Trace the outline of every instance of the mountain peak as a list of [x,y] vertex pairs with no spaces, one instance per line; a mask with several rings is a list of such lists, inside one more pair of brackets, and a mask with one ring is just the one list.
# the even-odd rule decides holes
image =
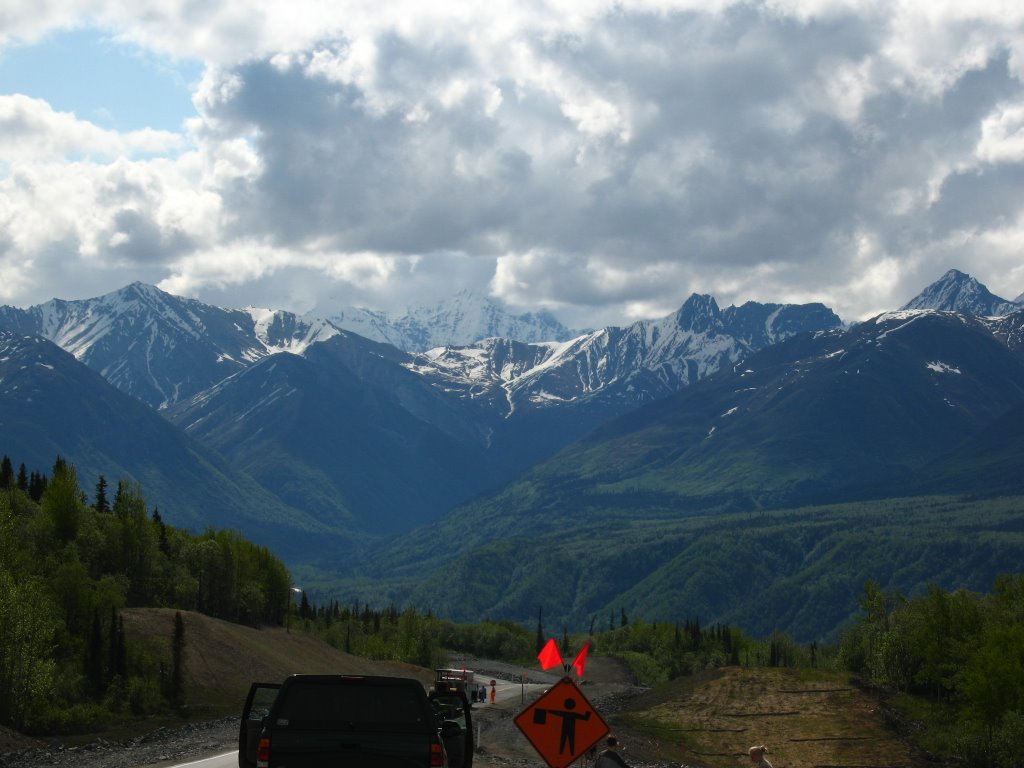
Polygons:
[[423,352],[436,347],[469,345],[486,338],[500,337],[528,343],[554,341],[566,341],[578,335],[564,326],[547,312],[514,314],[498,301],[466,288],[436,304],[408,307],[405,314],[400,317],[384,312],[352,307],[345,307],[322,310],[318,308],[307,314],[307,318],[320,316],[337,326],[373,340],[388,343],[407,352]]
[[971,276],[956,269],[950,269],[938,280],[927,287],[917,296],[901,308],[905,310],[912,309],[936,309],[978,316],[1002,316],[1021,308],[1016,304],[993,294],[981,283]]
[[717,326],[721,326],[721,312],[715,299],[707,294],[698,294],[694,293],[688,298],[675,316],[677,324],[681,329],[697,332],[706,332]]

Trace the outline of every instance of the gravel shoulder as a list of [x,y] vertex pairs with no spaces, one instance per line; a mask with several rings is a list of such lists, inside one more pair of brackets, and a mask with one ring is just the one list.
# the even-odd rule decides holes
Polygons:
[[[159,768],[237,750],[238,718],[233,716],[215,720],[190,722],[178,727],[160,727],[146,734],[121,741],[98,739],[80,746],[69,746],[56,740],[30,740],[8,732],[8,738],[0,741],[0,768],[41,768],[48,766],[83,768]],[[521,696],[514,696],[494,704],[476,704],[473,709],[474,725],[478,746],[474,759],[474,768],[546,768],[545,764],[515,725],[513,719],[519,711],[543,690],[543,686],[533,685],[534,693],[527,695],[525,704]],[[621,703],[640,690],[623,681],[621,668],[614,666],[605,667],[600,662],[593,667],[595,675],[584,688],[587,697],[606,719],[617,711]],[[472,660],[479,677],[520,681],[523,674],[533,684],[551,684],[558,680],[560,676],[496,662]],[[652,767],[630,761],[638,768]]]

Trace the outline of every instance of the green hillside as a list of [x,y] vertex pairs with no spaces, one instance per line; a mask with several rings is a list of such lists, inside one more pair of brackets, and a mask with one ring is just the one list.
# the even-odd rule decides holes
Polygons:
[[802,642],[833,638],[857,611],[856,596],[869,578],[909,596],[923,592],[931,582],[948,589],[987,590],[998,574],[1016,571],[1024,560],[1024,497],[971,500],[952,496],[920,497],[776,510],[687,509],[679,500],[652,494],[542,493],[525,481],[502,494],[374,552],[370,561],[387,565],[367,568],[361,579],[338,583],[304,574],[304,585],[340,591],[380,604],[408,602],[460,621],[500,616],[529,624],[538,607],[580,629],[620,611],[651,621],[676,620],[680,615],[733,624],[758,637],[783,630]]

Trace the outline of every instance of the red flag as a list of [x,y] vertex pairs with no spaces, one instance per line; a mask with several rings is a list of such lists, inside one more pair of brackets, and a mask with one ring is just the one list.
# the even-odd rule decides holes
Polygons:
[[556,642],[554,638],[551,638],[538,655],[541,665],[544,670],[557,666],[562,665],[563,661]]
[[573,663],[573,666],[576,670],[578,676],[582,677],[584,673],[584,669],[589,648],[590,643],[588,642],[583,647],[577,656]]

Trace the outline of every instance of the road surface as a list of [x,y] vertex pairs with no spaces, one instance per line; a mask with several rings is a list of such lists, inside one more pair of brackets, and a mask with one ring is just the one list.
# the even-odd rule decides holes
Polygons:
[[205,768],[237,768],[238,764],[238,758],[237,751],[233,751],[211,757],[185,763],[176,764],[173,768]]

